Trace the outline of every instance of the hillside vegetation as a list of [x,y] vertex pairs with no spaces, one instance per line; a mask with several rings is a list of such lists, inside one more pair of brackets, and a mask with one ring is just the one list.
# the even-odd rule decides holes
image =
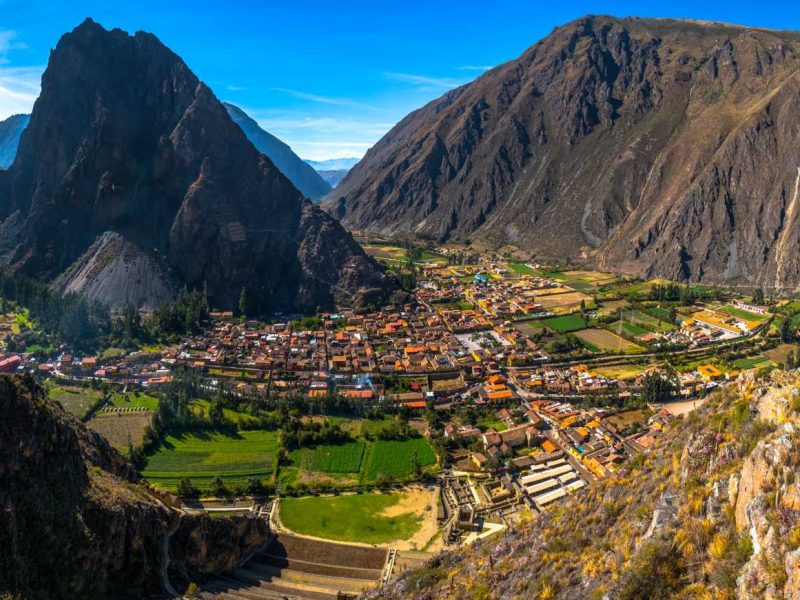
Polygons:
[[618,598],[800,598],[800,452],[799,375],[776,371],[768,381],[747,381],[711,397],[703,409],[678,422],[650,453],[638,455],[621,474],[590,486],[587,492],[538,516],[531,514],[498,538],[486,539],[476,545],[442,554],[417,571],[407,572],[373,597],[456,598]]

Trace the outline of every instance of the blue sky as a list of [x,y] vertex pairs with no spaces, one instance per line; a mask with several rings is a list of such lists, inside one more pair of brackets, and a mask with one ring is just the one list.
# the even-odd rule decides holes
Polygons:
[[253,116],[265,128],[291,145],[301,157],[315,159],[360,156],[404,115],[455,86],[470,81],[487,68],[515,58],[554,27],[586,14],[686,17],[784,29],[800,29],[800,2],[777,0],[763,5],[751,1],[716,1],[562,2],[470,0],[432,1],[264,1],[138,0],[96,0],[88,1],[0,0],[0,118],[30,110],[50,51],[61,35],[89,16],[106,27],[151,31],[183,58],[194,72],[222,99],[237,104]]

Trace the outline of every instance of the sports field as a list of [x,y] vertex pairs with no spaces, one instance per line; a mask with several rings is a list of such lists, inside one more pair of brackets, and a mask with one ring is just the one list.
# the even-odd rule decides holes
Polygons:
[[584,328],[586,325],[583,319],[580,315],[576,315],[568,315],[540,320],[541,324],[551,330],[559,333],[563,333],[575,331]]
[[432,465],[436,463],[436,457],[428,442],[423,438],[413,438],[408,440],[396,441],[377,441],[370,445],[365,456],[366,464],[364,475],[366,480],[373,481],[377,479],[379,475],[396,479],[407,477],[413,473],[414,455],[416,454],[418,463],[421,468]]
[[411,538],[421,528],[423,517],[411,508],[400,512],[395,508],[403,505],[407,495],[403,493],[371,494],[294,498],[285,498],[280,501],[279,512],[280,521],[288,529],[296,533],[335,540],[376,544]]
[[626,321],[616,321],[609,326],[610,330],[619,335],[625,334],[636,337],[642,335],[646,335],[649,331],[633,323]]
[[360,469],[365,450],[365,442],[359,440],[337,445],[321,445],[311,448],[302,448],[292,451],[289,456],[293,466],[309,471],[329,473],[358,473]]
[[156,451],[148,457],[148,463],[142,474],[151,484],[174,491],[182,478],[187,477],[201,490],[209,488],[213,478],[218,475],[222,477],[226,485],[244,485],[249,477],[268,478],[272,473],[278,442],[277,433],[272,431],[255,430],[236,432],[223,431],[187,432],[168,435]]
[[599,328],[592,328],[578,331],[574,333],[581,341],[586,342],[587,348],[591,349],[593,347],[601,351],[613,351],[629,353],[634,353],[641,352],[643,348],[607,330]]
[[762,315],[738,308],[732,305],[727,305],[716,309],[719,311],[730,315],[734,317],[748,321],[754,321],[759,322],[767,319],[770,315]]

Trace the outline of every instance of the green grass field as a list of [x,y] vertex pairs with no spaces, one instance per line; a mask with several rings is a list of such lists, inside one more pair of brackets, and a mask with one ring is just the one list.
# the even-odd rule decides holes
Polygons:
[[292,451],[289,456],[293,466],[309,471],[333,473],[359,473],[366,446],[365,442],[359,440],[338,445],[320,445],[313,448],[302,448]]
[[610,330],[620,335],[627,334],[633,336],[645,335],[645,334],[649,333],[648,330],[633,323],[626,321],[618,321],[610,325]]
[[277,433],[272,431],[255,430],[238,432],[218,431],[176,433],[167,436],[158,449],[148,457],[148,463],[142,474],[151,484],[174,491],[183,477],[188,477],[196,487],[202,490],[208,489],[213,478],[219,474],[228,486],[243,485],[249,477],[268,478],[272,473],[278,442]]
[[657,319],[661,319],[663,321],[668,322],[670,317],[670,311],[659,307],[650,307],[645,311]]
[[560,333],[564,333],[578,330],[586,327],[583,318],[579,315],[572,314],[563,316],[540,320],[541,324],[554,331]]
[[716,310],[730,315],[737,318],[749,321],[762,321],[767,319],[769,315],[762,315],[737,308],[731,305],[726,305]]
[[282,525],[297,533],[336,540],[376,544],[408,539],[418,531],[421,525],[421,518],[410,512],[390,517],[380,514],[399,503],[403,498],[403,494],[364,494],[354,495],[299,498],[286,498],[281,500],[279,514]]
[[398,441],[378,441],[370,445],[366,458],[366,468],[364,472],[365,478],[370,481],[376,480],[379,474],[396,479],[407,477],[413,473],[413,458],[416,451],[418,463],[423,468],[436,463],[436,457],[428,442],[423,438],[413,438],[408,440]]
[[74,386],[63,386],[55,385],[47,388],[49,396],[52,400],[56,400],[62,404],[66,410],[78,417],[83,417],[92,405],[102,398],[103,394],[98,390]]
[[536,270],[523,263],[509,263],[508,266],[509,269],[514,272],[521,275],[525,275],[536,276],[537,274]]
[[138,393],[140,394],[129,393],[125,394],[119,393],[113,393],[110,398],[110,404],[116,408],[144,408],[151,411],[155,411],[160,401],[154,396]]

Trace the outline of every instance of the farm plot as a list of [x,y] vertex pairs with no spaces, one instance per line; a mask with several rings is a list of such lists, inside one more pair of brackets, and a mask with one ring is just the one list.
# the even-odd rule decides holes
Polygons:
[[89,409],[103,397],[103,393],[98,390],[74,386],[53,386],[48,388],[48,392],[50,399],[60,402],[65,409],[76,416],[80,418],[84,417]]
[[592,292],[605,285],[611,284],[617,281],[618,277],[612,274],[608,274],[590,271],[568,271],[564,273],[565,277],[565,284],[580,292]]
[[336,445],[321,445],[311,448],[302,448],[292,451],[289,456],[293,466],[309,471],[328,473],[357,473],[360,469],[365,449],[365,444],[362,440]]
[[529,336],[534,336],[539,334],[543,332],[545,328],[541,322],[537,320],[532,320],[528,321],[519,321],[514,323],[514,327],[523,334]]
[[757,356],[741,358],[734,361],[734,366],[739,369],[756,369],[774,366],[774,362],[769,356],[757,355]]
[[635,353],[643,351],[643,348],[607,330],[598,328],[591,328],[578,331],[574,333],[581,341],[602,351],[613,351],[629,353]]
[[150,424],[153,414],[148,412],[136,412],[134,413],[101,413],[94,416],[87,424],[89,428],[103,436],[112,446],[121,451],[127,450],[129,443],[136,447],[141,443],[144,437],[145,428]]
[[408,539],[415,535],[422,526],[423,515],[413,510],[398,513],[395,507],[402,506],[406,497],[405,493],[331,496],[281,499],[279,507],[279,517],[282,524],[290,530],[296,533],[334,540],[376,544]]
[[580,315],[567,315],[563,316],[546,319],[539,321],[547,328],[558,333],[563,333],[575,331],[586,327],[586,324]]
[[591,306],[593,303],[591,296],[575,291],[571,291],[563,293],[543,295],[537,293],[534,296],[535,302],[541,305],[543,309],[556,312],[562,312],[577,309],[583,301],[586,306]]
[[423,438],[413,438],[408,440],[398,441],[378,441],[370,445],[366,459],[366,467],[364,474],[367,480],[374,481],[380,476],[397,479],[407,477],[413,474],[415,457],[421,469],[436,463],[436,457],[427,441]]
[[188,477],[198,489],[208,489],[214,476],[221,476],[227,485],[242,485],[251,477],[267,478],[271,475],[278,446],[277,433],[272,431],[255,430],[238,432],[218,431],[194,432],[184,432],[168,435],[156,451],[150,455],[143,476],[154,485],[174,491],[182,478]]

